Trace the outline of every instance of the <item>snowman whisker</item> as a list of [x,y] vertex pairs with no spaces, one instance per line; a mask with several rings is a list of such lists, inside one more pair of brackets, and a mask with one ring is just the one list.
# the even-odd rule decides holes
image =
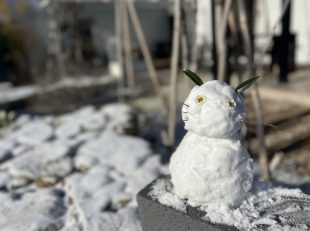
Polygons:
[[265,126],[267,126],[277,129],[279,128],[277,127],[276,126],[271,124],[265,123],[262,122],[262,123],[252,121],[242,120],[241,121],[248,124],[261,124]]
[[187,113],[189,112],[183,111],[181,112],[183,113]]
[[190,106],[184,103],[182,104],[188,107],[190,107]]
[[188,120],[190,119],[186,116],[185,115],[183,120],[182,118],[183,122],[189,121]]

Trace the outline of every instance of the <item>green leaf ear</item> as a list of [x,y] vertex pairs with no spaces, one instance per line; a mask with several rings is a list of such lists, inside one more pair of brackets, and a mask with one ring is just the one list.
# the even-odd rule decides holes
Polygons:
[[200,86],[204,83],[203,82],[199,76],[195,73],[187,69],[184,69],[183,71],[196,85]]
[[244,93],[244,91],[248,89],[259,77],[260,76],[256,76],[254,77],[253,77],[243,82],[235,88],[235,91],[238,93],[242,93],[240,94]]

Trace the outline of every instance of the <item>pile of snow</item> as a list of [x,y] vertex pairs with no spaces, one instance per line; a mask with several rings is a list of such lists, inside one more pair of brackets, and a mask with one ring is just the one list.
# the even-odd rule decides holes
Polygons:
[[[255,181],[253,188],[249,194],[239,207],[235,208],[227,206],[198,206],[197,208],[205,213],[202,219],[213,223],[224,224],[235,227],[242,230],[261,230],[265,227],[263,230],[308,230],[310,226],[309,216],[310,208],[310,196],[302,193],[299,189],[289,189],[277,187],[273,187],[271,184],[267,184]],[[173,186],[170,180],[166,178],[161,178],[156,180],[151,187],[152,189],[149,194],[154,200],[158,200],[161,204],[172,207],[185,213],[187,206],[190,206],[187,201],[182,200],[176,196]]]
[[126,134],[127,131],[132,131],[135,127],[135,111],[129,106],[122,104],[111,104],[98,109],[92,106],[86,106],[74,112],[59,116],[46,116],[40,117],[20,116],[7,130],[7,134],[0,142],[0,229],[13,231],[26,230],[60,230],[64,231],[85,230],[97,231],[106,230],[141,230],[137,213],[137,205],[135,199],[137,192],[160,174],[167,171],[167,167],[161,164],[159,155],[154,155],[148,143],[143,139]]

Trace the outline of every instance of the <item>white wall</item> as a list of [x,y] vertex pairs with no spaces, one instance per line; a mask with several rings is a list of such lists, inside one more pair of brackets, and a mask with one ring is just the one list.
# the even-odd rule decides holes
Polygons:
[[308,0],[294,0],[293,2],[292,11],[292,15],[291,32],[296,33],[297,35],[296,60],[297,64],[306,65],[306,64],[310,64],[310,25],[309,21],[310,13],[310,1]]
[[[291,17],[291,32],[296,34],[296,55],[295,60],[297,65],[306,65],[310,64],[310,25],[308,17],[310,16],[310,0],[292,0]],[[257,0],[256,25],[255,24],[256,46],[264,49],[268,40],[266,36],[271,32],[280,16],[282,7],[282,0]],[[198,42],[200,45],[204,43],[212,43],[211,13],[211,0],[198,0],[198,13],[197,17],[198,21]],[[273,32],[277,34],[281,33],[281,23]]]

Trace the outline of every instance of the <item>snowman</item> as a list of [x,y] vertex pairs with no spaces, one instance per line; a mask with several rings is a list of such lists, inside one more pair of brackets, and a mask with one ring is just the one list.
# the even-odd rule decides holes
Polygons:
[[197,75],[187,69],[185,73],[198,85],[193,88],[182,106],[182,118],[185,124],[185,129],[188,131],[178,147],[171,157],[169,169],[174,190],[177,196],[188,201],[188,203],[196,206],[198,205],[217,206],[222,205],[234,207],[238,206],[251,188],[253,179],[253,167],[252,160],[249,155],[246,148],[242,145],[240,138],[240,130],[244,123],[246,115],[242,92],[252,84],[258,77],[248,80],[237,87],[236,90],[222,81],[215,80],[204,83]]

